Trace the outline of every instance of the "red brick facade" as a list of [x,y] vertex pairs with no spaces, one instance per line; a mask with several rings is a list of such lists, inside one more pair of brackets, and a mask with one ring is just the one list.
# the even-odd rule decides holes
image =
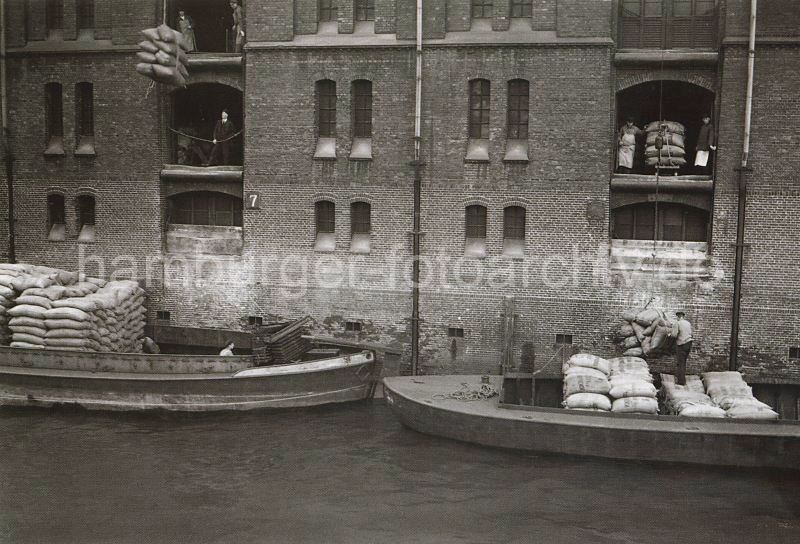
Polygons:
[[[535,355],[537,368],[557,358],[556,334],[572,334],[575,349],[612,354],[619,313],[652,300],[666,310],[685,309],[697,331],[690,371],[728,366],[737,212],[737,166],[741,159],[749,1],[719,1],[720,47],[710,61],[617,62],[618,2],[609,0],[532,0],[532,18],[510,21],[509,1],[497,1],[487,28],[471,25],[469,0],[426,0],[422,114],[422,269],[420,363],[422,372],[497,372],[503,344],[503,298],[514,296],[517,316],[513,347],[516,361]],[[160,23],[159,2],[97,1],[95,41],[45,41],[43,2],[31,2],[26,14],[15,1],[9,10],[9,110],[15,152],[16,247],[18,260],[77,267],[80,252],[102,256],[107,265],[144,279],[148,258],[155,278],[148,287],[152,320],[157,309],[170,311],[173,325],[245,329],[248,315],[285,319],[311,314],[319,332],[345,335],[345,321],[361,321],[363,340],[399,343],[407,350],[400,367],[408,370],[410,345],[413,178],[415,1],[375,0],[375,24],[354,21],[353,0],[339,1],[338,33],[319,33],[315,0],[249,1],[245,3],[247,43],[241,69],[220,69],[218,82],[239,78],[244,92],[245,140],[242,195],[259,194],[260,208],[243,210],[243,254],[187,259],[165,252],[165,190],[159,172],[169,160],[170,96],[133,72],[138,30]],[[683,278],[671,285],[648,286],[648,276],[611,270],[611,201],[647,200],[648,194],[615,194],[609,184],[616,154],[616,92],[637,83],[661,79],[690,82],[715,92],[719,144],[713,192],[706,198],[676,193],[663,200],[694,202],[707,198],[712,214],[706,276]],[[740,363],[770,378],[800,379],[800,361],[788,359],[788,348],[800,345],[800,282],[797,208],[800,130],[798,36],[800,7],[778,0],[762,3],[757,50],[742,306]],[[505,162],[508,81],[526,79],[530,88],[528,162]],[[469,81],[480,77],[491,82],[488,162],[467,161]],[[333,79],[337,92],[336,160],[315,160],[315,81]],[[361,78],[372,82],[372,161],[348,160],[352,143],[351,83]],[[74,88],[81,80],[94,83],[96,158],[74,156]],[[64,85],[64,157],[44,157],[44,85],[53,80]],[[486,259],[464,258],[465,207],[474,203],[487,207]],[[526,208],[525,254],[522,260],[503,257],[503,209],[511,205]],[[314,251],[314,202],[325,199],[336,205],[336,249],[329,253]],[[350,252],[350,204],[359,200],[371,205],[371,245],[369,255]],[[85,191],[97,195],[97,242],[77,244],[74,200]],[[67,242],[47,242],[45,197],[50,190],[66,194]],[[202,285],[176,283],[189,267]],[[448,327],[464,328],[463,338],[448,338]],[[214,81],[214,69],[204,68],[202,82]],[[136,263],[110,261],[123,254],[135,257]],[[669,368],[670,359],[654,360],[654,368]],[[4,176],[0,200],[7,200]]]

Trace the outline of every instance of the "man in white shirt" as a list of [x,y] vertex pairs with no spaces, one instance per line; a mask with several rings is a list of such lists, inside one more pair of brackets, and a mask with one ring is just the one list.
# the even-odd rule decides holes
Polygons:
[[686,377],[685,379],[687,359],[692,348],[693,337],[692,336],[692,327],[689,321],[684,319],[685,313],[679,310],[676,314],[677,319],[673,326],[670,336],[675,337],[676,375],[677,384],[682,385],[686,385]]
[[220,351],[219,355],[222,356],[232,356],[235,345],[233,341],[228,341],[230,342],[227,342],[224,348]]

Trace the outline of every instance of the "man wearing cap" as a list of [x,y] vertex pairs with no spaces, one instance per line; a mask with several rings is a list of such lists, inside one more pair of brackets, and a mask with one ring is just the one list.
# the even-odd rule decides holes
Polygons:
[[675,337],[676,371],[677,385],[686,385],[686,366],[688,357],[692,347],[692,327],[689,321],[683,318],[685,315],[683,311],[677,311],[676,314],[677,319],[673,324],[670,336]]
[[706,173],[710,172],[710,151],[716,151],[714,126],[710,124],[711,119],[709,115],[703,115],[701,127],[699,131],[696,147],[695,167],[699,167],[701,173]]

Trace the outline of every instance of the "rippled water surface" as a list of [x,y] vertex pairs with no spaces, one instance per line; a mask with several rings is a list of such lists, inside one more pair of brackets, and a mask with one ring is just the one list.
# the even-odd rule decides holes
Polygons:
[[423,542],[438,543],[497,542],[664,543],[800,542],[800,477],[787,473],[608,461],[491,450],[418,434],[401,426],[379,400],[296,411],[211,415],[109,414],[74,411],[0,410],[0,542],[87,543],[324,542]]

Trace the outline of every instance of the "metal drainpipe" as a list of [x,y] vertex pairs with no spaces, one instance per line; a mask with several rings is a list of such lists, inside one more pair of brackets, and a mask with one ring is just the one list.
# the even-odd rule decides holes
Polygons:
[[6,35],[5,0],[0,0],[0,106],[2,121],[2,133],[5,168],[7,183],[8,207],[8,260],[11,264],[16,262],[15,247],[15,225],[14,202],[13,164],[14,158],[11,147],[10,132],[8,124],[7,91],[6,56]]
[[754,71],[757,0],[751,0],[750,27],[748,53],[748,68],[743,143],[741,165],[737,168],[739,185],[735,268],[731,336],[729,359],[729,370],[737,370],[738,366],[739,334],[739,329],[741,306],[741,296],[743,269],[746,201],[747,197],[747,180],[745,174],[751,170],[748,166],[752,110],[752,102]]
[[414,191],[413,214],[413,230],[412,235],[413,243],[412,286],[412,375],[417,375],[419,371],[419,305],[420,291],[419,287],[420,271],[421,202],[421,170],[422,166],[420,149],[421,143],[421,103],[422,81],[422,0],[416,0],[416,63],[415,84],[415,122],[414,145]]

